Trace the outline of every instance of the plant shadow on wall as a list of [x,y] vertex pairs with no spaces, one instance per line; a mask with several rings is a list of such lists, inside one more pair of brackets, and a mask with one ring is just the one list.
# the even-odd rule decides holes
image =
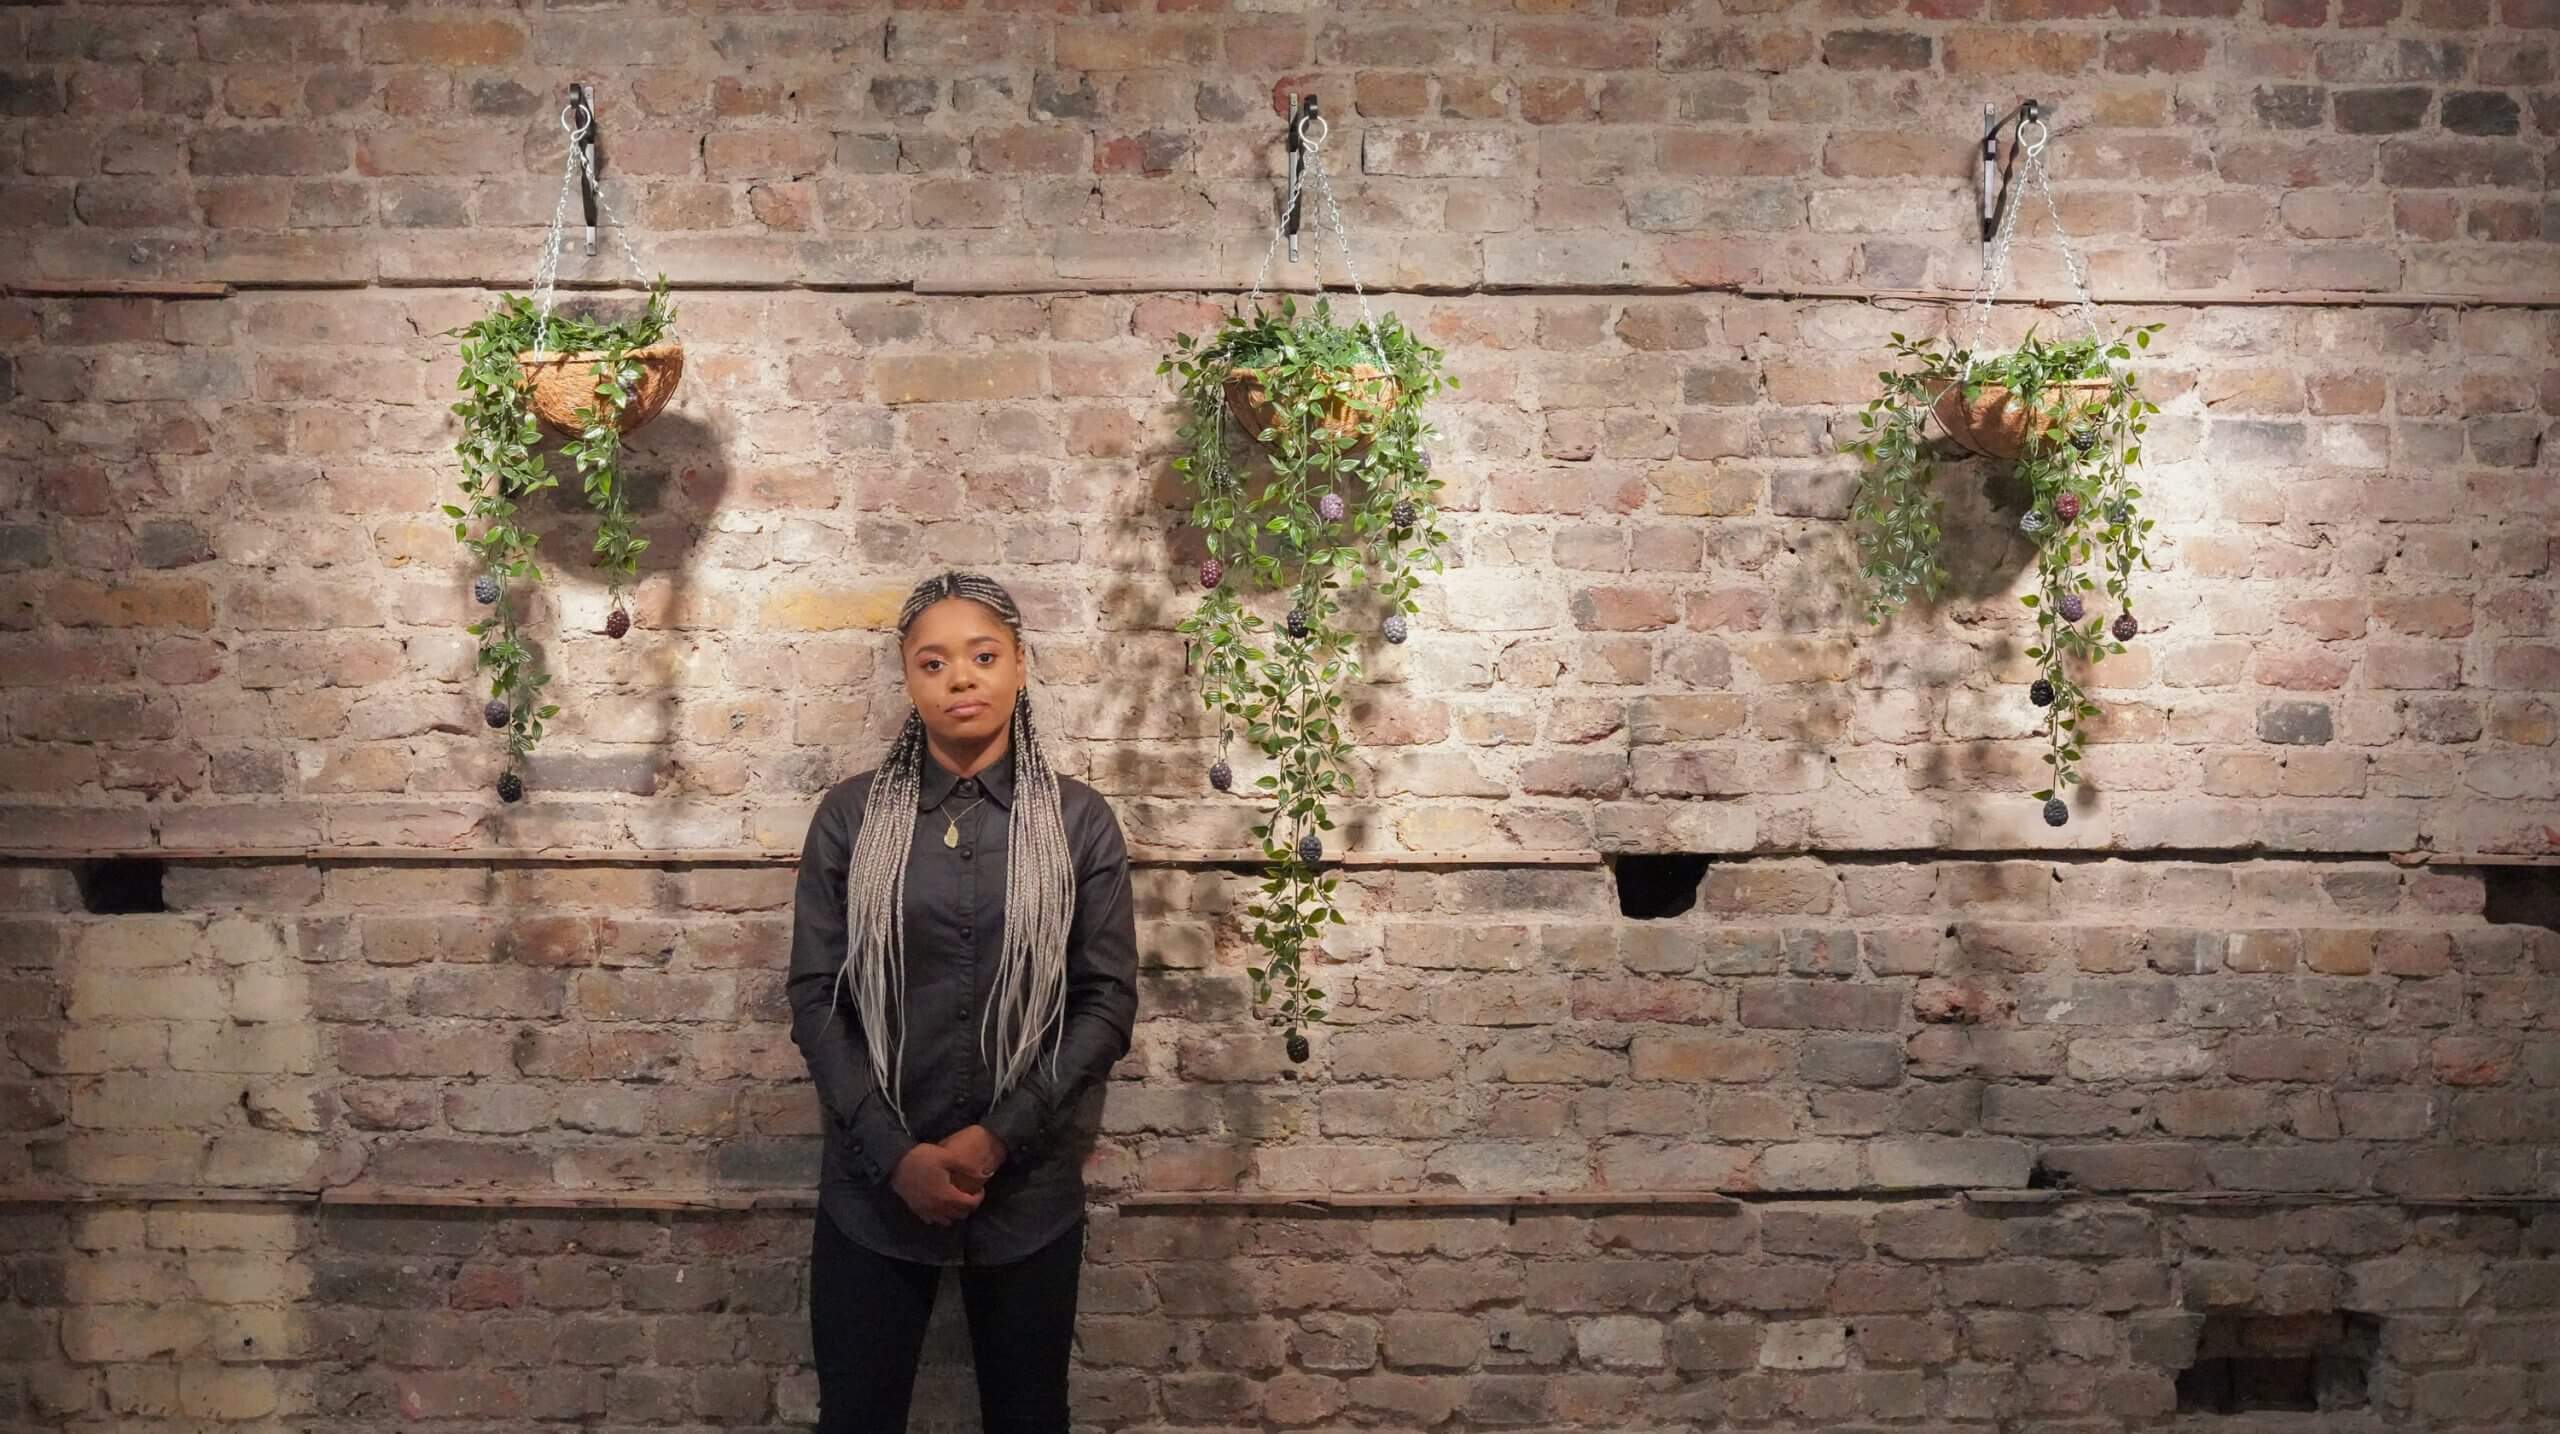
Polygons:
[[[1909,604],[1937,605],[1951,594],[1979,600],[2007,591],[2011,579],[2006,564],[1951,564],[1947,556],[1947,507],[1937,472],[1950,447],[1994,461],[1982,474],[1990,515],[2016,514],[2002,542],[1960,543],[1958,554],[2008,553],[2022,537],[2032,549],[2037,590],[2018,598],[2035,623],[2035,638],[2022,652],[2036,672],[2024,695],[2045,728],[2046,786],[2036,793],[2045,823],[2059,828],[2070,820],[2069,789],[2083,784],[2085,739],[2101,710],[2083,681],[2093,663],[2124,652],[2141,630],[2133,612],[2135,571],[2147,568],[2152,520],[2142,514],[2143,491],[2133,478],[2154,404],[2142,396],[2132,362],[2161,326],[2131,326],[2110,340],[2095,331],[2084,338],[2044,341],[2030,329],[2014,349],[1996,354],[1893,333],[1889,350],[1904,366],[1878,375],[1885,391],[1859,412],[1859,432],[1844,446],[1862,461],[1852,518],[1867,616],[1879,626]],[[1995,639],[1994,659],[2006,666],[2005,639]]]

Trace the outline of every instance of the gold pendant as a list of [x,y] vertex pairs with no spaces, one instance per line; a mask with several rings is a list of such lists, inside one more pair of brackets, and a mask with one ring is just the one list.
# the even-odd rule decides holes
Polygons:
[[956,848],[959,843],[959,831],[955,820],[947,818],[947,828],[943,843],[948,848]]

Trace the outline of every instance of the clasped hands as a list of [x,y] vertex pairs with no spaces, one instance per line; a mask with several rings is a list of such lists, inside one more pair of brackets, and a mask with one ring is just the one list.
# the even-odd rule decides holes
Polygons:
[[892,1176],[892,1188],[920,1219],[931,1225],[949,1226],[967,1217],[983,1200],[985,1185],[1003,1165],[1006,1154],[1003,1143],[982,1125],[972,1125],[940,1142],[919,1142],[903,1158]]

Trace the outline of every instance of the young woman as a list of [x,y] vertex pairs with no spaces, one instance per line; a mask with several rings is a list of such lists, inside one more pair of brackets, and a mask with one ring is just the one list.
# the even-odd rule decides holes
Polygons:
[[1098,1123],[1106,1074],[1129,1047],[1136,1008],[1134,928],[1126,847],[1115,817],[1099,794],[1051,770],[1034,734],[1020,612],[1005,588],[981,576],[950,572],[918,585],[897,624],[910,716],[880,767],[831,788],[816,810],[799,867],[790,980],[794,1038],[810,1067],[824,1116],[823,1160],[812,1259],[811,1329],[820,1387],[819,1433],[903,1431],[921,1347],[942,1267],[958,1266],[988,1434],[1064,1434],[1068,1427],[1067,1379],[1083,1245],[1083,1161]]

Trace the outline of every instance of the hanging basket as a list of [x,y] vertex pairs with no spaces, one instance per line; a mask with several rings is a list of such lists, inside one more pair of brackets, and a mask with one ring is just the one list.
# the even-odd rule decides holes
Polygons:
[[1937,399],[1932,411],[1940,424],[1957,443],[1977,455],[2010,461],[2023,455],[2031,436],[2042,433],[2062,420],[2100,405],[2114,386],[2110,379],[2081,379],[2048,385],[2046,391],[2061,390],[2065,396],[2059,418],[2049,408],[2024,402],[2007,385],[1985,384],[1968,400],[1962,384],[1951,384]]
[[[565,434],[578,432],[578,410],[595,406],[597,387],[596,366],[606,355],[589,351],[563,354],[532,352],[519,357],[535,413],[546,423]],[[623,434],[635,431],[657,416],[673,398],[684,370],[684,351],[679,341],[664,340],[629,352],[628,358],[640,367],[640,376],[619,416],[618,427]]]
[[[1333,391],[1323,407],[1318,422],[1321,429],[1345,437],[1357,437],[1364,422],[1372,422],[1395,403],[1402,390],[1390,372],[1369,364],[1356,364],[1327,381]],[[1224,389],[1230,410],[1248,434],[1256,435],[1276,426],[1276,412],[1257,368],[1239,367],[1233,369]]]

